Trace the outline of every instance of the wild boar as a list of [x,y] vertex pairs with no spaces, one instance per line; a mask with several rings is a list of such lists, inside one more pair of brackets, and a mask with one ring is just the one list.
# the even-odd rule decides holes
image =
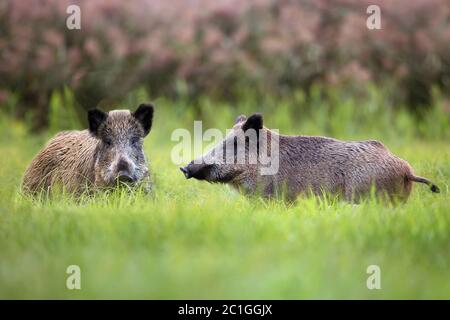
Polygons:
[[[254,114],[248,118],[240,115],[228,136],[210,151],[181,169],[187,179],[193,178],[210,182],[227,183],[249,194],[259,193],[266,197],[282,195],[293,201],[300,194],[311,194],[321,195],[325,193],[341,197],[347,200],[356,202],[362,197],[371,193],[372,188],[378,193],[393,199],[406,200],[411,192],[413,182],[425,183],[435,192],[439,192],[439,188],[427,179],[415,176],[411,167],[407,162],[394,155],[380,142],[373,140],[348,142],[320,136],[291,136],[281,135],[263,126],[263,118],[261,114]],[[261,173],[263,169],[277,161],[276,171],[269,174]],[[263,153],[268,155],[269,162],[261,162]]]
[[25,193],[37,193],[41,191],[51,191],[56,185],[70,193],[80,194],[85,191],[89,191],[116,186],[119,182],[135,186],[143,183],[145,189],[150,190],[151,186],[149,172],[146,157],[143,150],[143,140],[149,133],[152,126],[154,107],[150,104],[141,104],[133,114],[128,110],[115,110],[107,113],[97,109],[88,111],[89,129],[81,131],[68,131],[57,134],[32,161],[25,173],[23,178],[22,189]]

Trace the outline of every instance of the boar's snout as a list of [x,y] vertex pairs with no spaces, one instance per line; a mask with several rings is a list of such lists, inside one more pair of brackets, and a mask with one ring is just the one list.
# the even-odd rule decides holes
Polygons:
[[192,177],[188,168],[188,166],[184,167],[180,167],[180,169],[183,173],[185,175],[186,179],[188,179],[192,178]]
[[211,165],[203,164],[195,164],[192,162],[185,167],[180,168],[180,169],[183,173],[187,179],[194,178],[200,180],[205,180],[211,167]]
[[136,182],[135,178],[127,174],[120,174],[117,178],[117,180],[121,182],[128,183]]
[[117,172],[116,176],[116,180],[120,182],[127,183],[132,183],[137,181],[137,179],[133,173],[132,164],[127,161],[123,159],[120,159],[117,165],[116,172]]

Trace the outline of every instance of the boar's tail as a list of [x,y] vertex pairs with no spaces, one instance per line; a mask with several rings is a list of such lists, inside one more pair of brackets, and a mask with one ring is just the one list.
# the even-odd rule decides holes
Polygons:
[[427,179],[422,177],[411,175],[409,175],[408,178],[411,181],[427,184],[430,188],[431,191],[435,193],[439,193],[440,191],[440,189],[433,183]]

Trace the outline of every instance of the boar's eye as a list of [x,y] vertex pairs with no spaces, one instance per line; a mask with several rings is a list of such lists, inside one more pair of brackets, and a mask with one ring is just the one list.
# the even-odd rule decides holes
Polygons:
[[111,147],[112,145],[112,140],[108,138],[106,138],[103,140],[104,144],[108,147]]
[[132,137],[131,140],[131,144],[134,146],[140,146],[141,139],[138,137]]

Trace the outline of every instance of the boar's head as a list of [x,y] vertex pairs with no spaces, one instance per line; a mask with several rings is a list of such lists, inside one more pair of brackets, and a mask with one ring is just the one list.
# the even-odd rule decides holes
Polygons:
[[143,140],[147,136],[151,129],[154,109],[151,104],[141,104],[135,112],[131,112],[127,110],[115,110],[107,113],[97,109],[90,110],[88,113],[89,129],[90,133],[99,140],[95,154],[94,165],[96,184],[102,186],[112,186],[119,182],[131,184],[138,182],[148,176],[148,169],[146,160],[143,149]]
[[179,169],[184,173],[186,178],[193,178],[210,182],[214,182],[231,183],[237,185],[244,184],[248,181],[253,180],[248,178],[255,175],[259,166],[258,155],[261,142],[265,138],[263,126],[263,118],[261,114],[253,114],[248,118],[242,115],[237,118],[235,124],[223,141],[219,142],[214,148],[202,156],[194,160],[185,167]]

